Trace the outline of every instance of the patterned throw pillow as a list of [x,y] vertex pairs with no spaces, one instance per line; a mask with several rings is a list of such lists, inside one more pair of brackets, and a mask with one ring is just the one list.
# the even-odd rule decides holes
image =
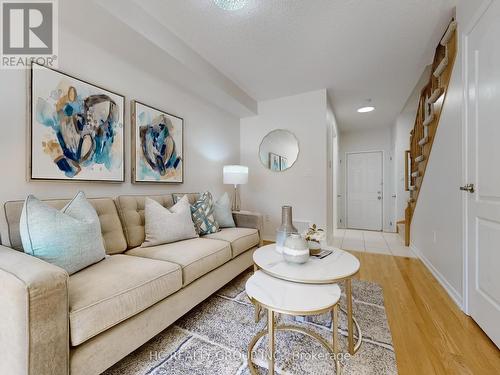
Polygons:
[[204,235],[219,232],[219,225],[215,219],[214,212],[214,205],[213,198],[210,192],[206,192],[202,193],[198,199],[191,207],[192,218],[195,225],[196,230],[199,235]]

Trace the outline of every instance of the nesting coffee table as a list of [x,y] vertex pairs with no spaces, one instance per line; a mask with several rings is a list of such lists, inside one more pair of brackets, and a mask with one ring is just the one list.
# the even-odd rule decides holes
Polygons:
[[[248,279],[245,287],[247,295],[253,303],[266,308],[268,317],[267,328],[258,333],[251,341],[248,348],[248,367],[252,375],[258,375],[257,371],[252,361],[252,353],[254,347],[261,337],[268,334],[268,345],[267,358],[270,375],[275,374],[275,331],[289,331],[301,333],[317,340],[334,358],[336,369],[336,375],[341,375],[341,368],[339,355],[338,334],[338,309],[341,293],[339,286],[335,284],[328,284],[318,285],[298,283],[282,280],[269,275],[260,270]],[[304,327],[284,324],[275,325],[275,317],[276,313],[294,316],[307,316],[325,313],[331,313],[332,319],[332,337],[330,342],[317,333]]]
[[[335,248],[332,254],[322,259],[311,257],[307,263],[303,264],[294,264],[286,262],[281,254],[276,251],[274,244],[261,247],[254,252],[253,258],[255,271],[260,270],[274,278],[302,284],[333,284],[344,282],[347,304],[347,309],[339,308],[347,315],[348,341],[348,349],[351,356],[358,351],[362,341],[362,333],[358,323],[353,315],[352,294],[352,278],[358,273],[360,266],[359,260],[353,255],[343,250]],[[256,321],[258,321],[260,314],[260,305],[256,302]],[[357,341],[354,343],[354,326],[356,327],[357,335]]]

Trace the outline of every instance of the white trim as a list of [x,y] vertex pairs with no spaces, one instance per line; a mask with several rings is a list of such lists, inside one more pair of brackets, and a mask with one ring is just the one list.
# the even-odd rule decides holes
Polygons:
[[348,176],[348,156],[352,154],[375,153],[381,153],[382,156],[381,161],[381,170],[382,174],[381,191],[382,200],[381,219],[381,228],[380,232],[383,232],[385,228],[384,212],[385,200],[384,192],[385,188],[385,150],[369,150],[367,151],[351,151],[345,152],[344,174],[345,178],[344,179],[345,188],[344,194],[345,198],[344,205],[344,217],[345,221],[344,226],[345,229],[368,230],[369,229],[351,228],[348,227]]
[[482,17],[486,12],[493,2],[493,0],[484,0],[481,4],[476,10],[474,14],[469,20],[469,21],[465,26],[464,24],[463,32],[465,35],[469,35],[473,30]]
[[414,244],[410,242],[410,248],[424,264],[429,270],[445,290],[453,301],[456,303],[459,308],[463,311],[463,300],[461,295],[432,264]]
[[[469,34],[461,34],[459,27],[460,42],[458,50],[462,55],[462,70],[461,74],[462,82],[462,101],[464,105],[462,107],[462,119],[461,123],[462,137],[462,182],[469,181],[469,169],[468,165],[469,159],[468,138],[469,124],[468,118],[469,114],[469,108],[468,93],[469,87],[468,80],[469,76],[468,72],[469,66],[468,60],[469,46]],[[462,199],[462,247],[463,267],[462,271],[463,277],[463,311],[470,316],[469,303],[469,281],[468,242],[469,238],[468,233],[468,207],[467,194],[463,194]]]

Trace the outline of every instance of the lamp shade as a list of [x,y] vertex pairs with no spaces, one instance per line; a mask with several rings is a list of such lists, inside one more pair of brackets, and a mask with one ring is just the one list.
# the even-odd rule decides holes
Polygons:
[[248,167],[239,165],[228,165],[223,167],[223,183],[225,184],[240,185],[248,183]]

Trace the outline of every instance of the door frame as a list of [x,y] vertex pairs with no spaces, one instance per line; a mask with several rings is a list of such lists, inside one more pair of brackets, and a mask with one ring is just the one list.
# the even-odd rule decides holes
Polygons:
[[[483,0],[476,12],[464,26],[461,33],[459,29],[459,39],[462,56],[462,78],[463,86],[462,99],[463,101],[462,112],[462,180],[463,184],[469,183],[471,177],[468,165],[470,156],[468,146],[469,139],[468,135],[471,125],[469,122],[469,102],[468,98],[469,90],[469,62],[468,58],[469,54],[469,37],[477,24],[493,3],[493,0]],[[463,280],[462,291],[463,295],[462,302],[462,311],[466,314],[470,316],[469,299],[469,263],[468,261],[470,253],[473,250],[469,248],[469,239],[468,206],[469,194],[463,194],[462,201],[462,225],[463,231],[462,236],[463,246],[462,250],[463,256]]]
[[384,168],[385,154],[384,150],[370,150],[366,151],[353,151],[345,152],[345,184],[344,182],[345,196],[344,208],[345,216],[345,229],[353,229],[348,227],[348,155],[352,154],[381,153],[381,173],[382,177],[381,186],[382,206],[381,213],[381,228],[380,232],[384,232],[384,207],[385,203],[384,190],[385,186],[384,181],[384,172],[385,174]]

